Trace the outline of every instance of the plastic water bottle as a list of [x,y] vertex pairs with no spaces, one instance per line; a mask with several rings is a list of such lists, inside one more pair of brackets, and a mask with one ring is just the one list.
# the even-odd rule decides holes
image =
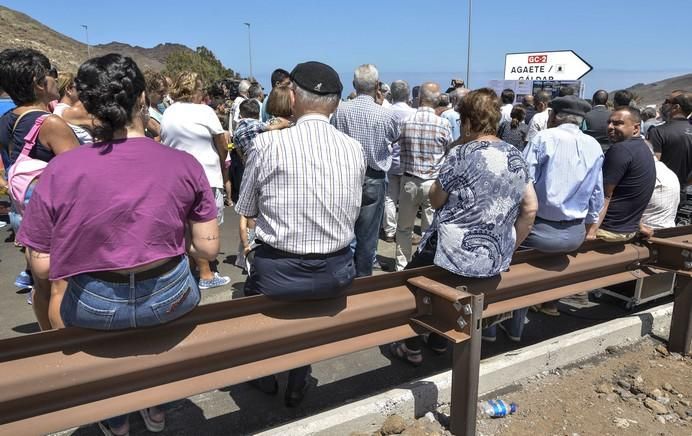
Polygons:
[[509,403],[503,400],[488,400],[480,403],[478,408],[480,415],[495,418],[503,417],[509,414],[515,413],[517,409],[517,405],[514,403]]

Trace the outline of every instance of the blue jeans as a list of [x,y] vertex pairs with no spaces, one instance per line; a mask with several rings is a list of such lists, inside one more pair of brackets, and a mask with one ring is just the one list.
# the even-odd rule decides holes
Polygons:
[[572,222],[557,222],[549,221],[536,217],[532,230],[528,237],[522,242],[521,246],[527,248],[531,248],[543,253],[569,253],[574,251],[580,247],[584,241],[585,237],[585,226],[581,220],[577,220]]
[[[103,281],[84,273],[70,278],[61,304],[60,313],[65,325],[98,330],[115,330],[160,325],[174,320],[186,314],[195,308],[200,300],[200,292],[196,281],[191,274],[187,257],[182,255],[180,262],[171,270],[158,277],[136,282],[132,272],[129,276],[129,283],[114,283]],[[110,427],[119,427],[127,421],[127,414],[105,420]],[[170,405],[157,406],[163,410]]]
[[[517,338],[521,338],[524,327],[524,322],[526,315],[528,312],[528,307],[512,311],[512,317],[501,322],[508,333],[510,335]],[[496,337],[497,333],[497,325],[493,325],[482,330],[482,337]]]
[[366,174],[363,187],[361,208],[355,226],[356,245],[355,249],[354,258],[357,277],[372,275],[373,260],[376,252],[379,233],[384,212],[384,203],[386,188],[386,179],[383,172],[382,177],[371,177]]

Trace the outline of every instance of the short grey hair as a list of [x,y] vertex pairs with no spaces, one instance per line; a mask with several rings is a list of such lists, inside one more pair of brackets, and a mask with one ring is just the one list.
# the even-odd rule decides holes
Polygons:
[[241,80],[239,83],[238,88],[238,92],[240,93],[244,93],[248,92],[248,91],[251,86],[252,85],[250,81],[246,80]]
[[403,80],[397,80],[392,83],[390,89],[390,93],[393,103],[402,102],[407,102],[409,98],[409,92],[410,94],[409,86],[407,82]]
[[420,97],[420,106],[428,106],[435,107],[439,104],[440,98],[441,93],[439,89],[439,84],[437,87],[437,91],[433,91],[429,89],[430,87],[425,85],[438,85],[431,82],[427,82],[422,84],[420,88],[419,99]]
[[363,64],[354,71],[353,85],[357,92],[362,93],[373,93],[377,89],[379,80],[379,74],[377,68],[372,64]]
[[324,106],[337,105],[340,99],[339,94],[326,94],[324,95],[316,94],[304,89],[297,85],[295,85],[294,90],[296,99],[302,101],[308,106]]
[[582,125],[584,118],[583,116],[572,114],[561,112],[557,112],[559,113],[555,113],[554,119],[556,124],[560,125],[563,124],[574,124],[578,126]]

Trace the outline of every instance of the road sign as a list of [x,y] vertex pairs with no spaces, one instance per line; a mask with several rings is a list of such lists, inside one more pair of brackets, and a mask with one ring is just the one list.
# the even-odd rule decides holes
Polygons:
[[563,51],[540,52],[530,53],[510,53],[506,54],[504,80],[578,80],[592,70],[592,66],[585,61],[572,50],[567,50]]

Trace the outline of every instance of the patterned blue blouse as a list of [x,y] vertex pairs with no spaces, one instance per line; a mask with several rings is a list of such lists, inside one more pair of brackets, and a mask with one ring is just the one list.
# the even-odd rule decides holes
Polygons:
[[447,202],[435,212],[433,222],[419,245],[419,250],[423,249],[431,234],[438,232],[438,240],[434,263],[450,272],[467,277],[490,277],[508,269],[515,248],[516,236],[514,225],[520,210],[520,205],[526,185],[529,181],[527,165],[521,154],[514,146],[502,141],[473,141],[453,148],[449,153],[442,167],[438,180],[445,192],[449,194]]

